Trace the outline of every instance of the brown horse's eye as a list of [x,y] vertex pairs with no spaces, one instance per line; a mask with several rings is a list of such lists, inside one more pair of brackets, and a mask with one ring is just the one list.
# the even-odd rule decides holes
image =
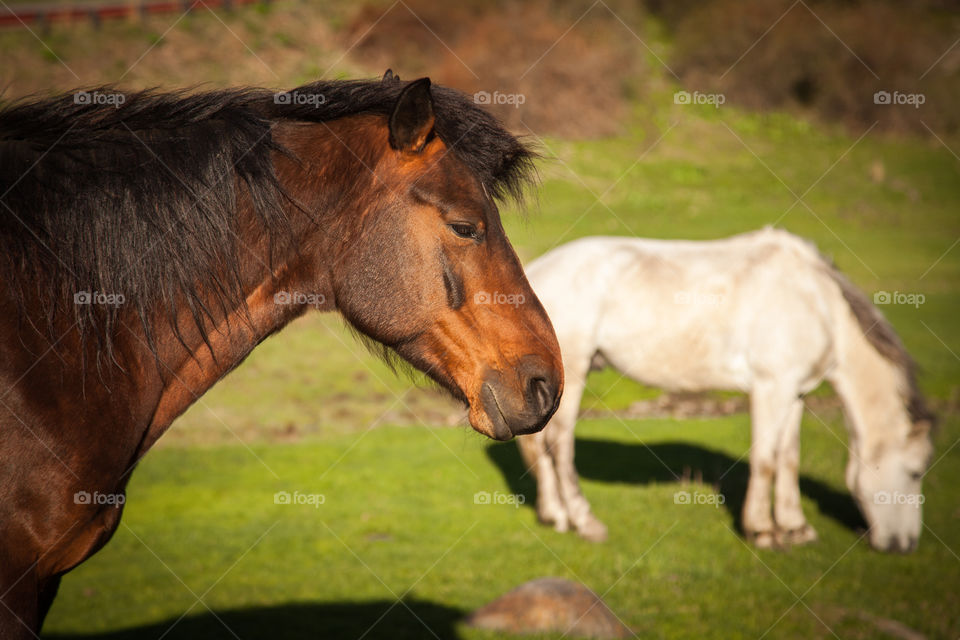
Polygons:
[[480,240],[480,236],[477,229],[474,225],[466,223],[454,223],[449,225],[457,236],[467,239]]

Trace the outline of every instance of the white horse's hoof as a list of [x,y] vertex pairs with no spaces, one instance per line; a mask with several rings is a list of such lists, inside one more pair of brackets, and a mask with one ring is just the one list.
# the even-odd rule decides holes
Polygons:
[[815,542],[818,538],[816,531],[811,525],[806,524],[798,528],[789,530],[779,529],[776,532],[777,541],[784,546],[798,546]]
[[550,512],[538,509],[537,518],[540,523],[547,526],[551,526],[557,531],[562,533],[569,530],[569,519],[565,512],[561,511]]
[[773,531],[762,531],[758,532],[747,532],[746,536],[750,543],[760,549],[776,549],[780,547],[779,543],[775,534]]
[[587,541],[596,543],[605,542],[608,538],[608,529],[604,524],[595,518],[591,518],[582,525],[576,527],[578,535]]

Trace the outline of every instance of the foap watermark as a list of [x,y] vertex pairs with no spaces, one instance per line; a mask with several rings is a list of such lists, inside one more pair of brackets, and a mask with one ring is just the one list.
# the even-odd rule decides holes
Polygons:
[[306,305],[318,308],[322,307],[326,303],[326,299],[323,294],[313,293],[307,293],[295,291],[279,291],[274,296],[274,303],[277,305]]
[[691,92],[681,90],[674,93],[674,104],[681,105],[711,105],[718,109],[726,100],[724,94],[720,93],[710,94],[712,93],[702,93],[698,91]]
[[517,307],[525,303],[525,297],[523,293],[508,294],[508,293],[480,291],[474,295],[474,303],[480,305],[508,305]]
[[901,305],[910,305],[916,308],[925,303],[925,298],[924,294],[918,293],[909,293],[896,291],[892,292],[884,291],[878,291],[874,293],[873,302],[877,305],[888,305],[892,304]]
[[82,505],[108,505],[119,506],[124,504],[126,496],[122,493],[102,493],[98,491],[91,492],[85,491],[79,491],[74,493],[73,500],[75,504]]
[[125,303],[125,296],[121,293],[111,293],[96,291],[82,291],[74,293],[74,304],[79,305],[101,305],[119,307]]
[[879,105],[909,105],[918,108],[925,103],[926,99],[925,94],[919,93],[903,93],[899,91],[890,92],[882,90],[876,92],[873,97],[874,104]]
[[525,494],[508,494],[497,491],[491,492],[485,491],[481,491],[474,494],[474,504],[481,505],[510,505],[516,508],[525,503],[526,499]]
[[509,105],[518,108],[526,102],[526,98],[524,94],[518,93],[502,93],[496,90],[492,93],[485,91],[478,91],[473,95],[474,103],[482,105]]
[[276,92],[273,97],[275,105],[288,105],[311,106],[316,108],[326,103],[326,99],[323,94],[315,93],[303,93],[295,91],[290,91],[286,92]]
[[694,291],[679,291],[674,294],[674,303],[678,305],[717,306],[723,303],[725,299],[724,295],[717,293]]
[[706,505],[718,507],[726,503],[725,496],[721,493],[706,493],[698,491],[691,491],[681,490],[674,493],[673,500],[676,505]]
[[78,91],[73,94],[74,103],[78,105],[108,105],[118,108],[127,101],[125,94],[116,92],[84,91]]
[[325,495],[314,493],[303,493],[299,491],[290,492],[286,491],[281,491],[274,494],[274,504],[281,505],[301,505],[312,506],[317,509],[325,503]]
[[879,491],[874,494],[873,500],[876,505],[911,505],[918,506],[924,504],[926,497],[922,494],[902,493],[898,491],[891,492],[885,491]]

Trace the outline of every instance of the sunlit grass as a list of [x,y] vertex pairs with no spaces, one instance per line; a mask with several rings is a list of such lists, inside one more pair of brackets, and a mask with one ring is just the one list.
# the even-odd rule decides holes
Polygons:
[[[383,428],[365,435],[343,434],[303,445],[255,445],[252,454],[237,446],[194,449],[169,448],[152,453],[132,480],[124,523],[109,546],[66,578],[48,623],[48,634],[117,631],[108,638],[159,637],[189,606],[196,605],[166,638],[232,637],[193,597],[197,595],[241,637],[308,637],[295,630],[342,628],[342,637],[359,637],[397,597],[405,594],[415,612],[444,637],[489,638],[455,623],[459,616],[527,580],[550,574],[580,580],[597,591],[640,637],[756,638],[772,626],[773,637],[832,637],[817,617],[846,637],[876,637],[878,631],[857,618],[862,614],[894,619],[937,638],[956,634],[958,622],[957,559],[947,547],[960,548],[955,499],[960,456],[956,448],[934,467],[926,482],[926,525],[919,551],[907,557],[874,553],[847,522],[856,511],[843,488],[844,446],[830,432],[844,434],[838,415],[825,425],[812,418],[804,420],[802,474],[805,512],[822,537],[816,544],[785,553],[751,550],[735,530],[747,469],[742,457],[750,444],[746,416],[710,420],[586,421],[579,426],[578,460],[585,490],[599,516],[611,526],[611,540],[599,546],[539,526],[529,505],[475,505],[476,492],[534,498],[531,478],[521,478],[521,464],[514,443],[491,444],[471,432],[447,429]],[[403,607],[367,638],[423,638],[430,634]],[[277,491],[325,496],[322,506],[274,504]],[[682,491],[726,498],[723,506],[675,504],[674,493]],[[960,436],[957,421],[951,418],[939,440],[941,446]],[[246,617],[233,612],[254,608],[277,613]],[[304,608],[286,611],[292,602]]]

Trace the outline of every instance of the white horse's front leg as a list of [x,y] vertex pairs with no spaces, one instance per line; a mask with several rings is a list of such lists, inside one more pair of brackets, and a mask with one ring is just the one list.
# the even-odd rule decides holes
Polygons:
[[557,479],[560,497],[567,517],[580,536],[590,541],[599,542],[607,539],[607,527],[592,514],[589,503],[581,491],[574,462],[575,438],[574,433],[582,395],[585,387],[587,371],[587,363],[583,364],[584,371],[570,371],[570,362],[565,373],[565,389],[561,403],[545,434],[546,438],[547,452],[552,459]]
[[808,543],[817,540],[816,531],[806,522],[801,506],[798,472],[800,445],[800,428],[803,410],[803,401],[796,397],[791,406],[780,436],[776,459],[776,474],[774,492],[774,516],[777,540],[782,545],[795,545]]
[[579,535],[588,541],[597,542],[606,541],[608,534],[607,527],[593,515],[589,503],[583,494],[579,485],[578,476],[574,463],[574,454],[575,442],[573,425],[561,431],[557,440],[550,449],[557,473],[561,497],[566,507],[566,511],[571,523]]
[[754,387],[750,394],[752,442],[750,452],[750,475],[742,515],[742,522],[745,536],[760,548],[772,548],[778,544],[771,507],[771,492],[776,466],[776,456],[782,428],[790,413],[796,394],[773,381],[760,381]]
[[546,434],[553,426],[552,420],[541,432],[527,436],[518,436],[517,441],[528,472],[532,472],[537,482],[536,507],[538,519],[541,523],[552,525],[557,531],[564,532],[569,529],[569,519],[558,489],[557,477],[552,457],[547,451]]

